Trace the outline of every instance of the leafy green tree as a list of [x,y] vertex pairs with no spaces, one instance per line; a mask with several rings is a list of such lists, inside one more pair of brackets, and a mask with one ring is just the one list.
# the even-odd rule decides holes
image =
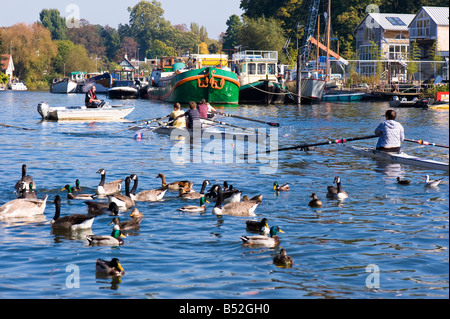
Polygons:
[[56,9],[43,9],[40,13],[40,20],[44,27],[46,27],[51,33],[53,40],[64,40],[67,38],[66,33],[67,29],[66,22],[65,18],[61,17],[60,12]]
[[[418,44],[416,38],[414,41],[410,43],[408,56],[408,60],[413,61],[420,61],[421,51]],[[410,78],[414,79],[414,74],[418,72],[419,71],[419,67],[417,62],[408,62],[407,67],[407,72]]]
[[226,23],[227,27],[227,29],[225,35],[223,39],[223,49],[229,50],[233,50],[235,46],[239,45],[239,31],[242,26],[242,23],[240,19],[237,15],[233,15],[231,16],[230,16]]
[[118,30],[115,29],[108,26],[106,26],[102,28],[101,32],[101,36],[104,40],[105,45],[106,49],[106,57],[111,60],[112,58],[113,60],[121,46],[121,39]]
[[9,81],[9,77],[3,73],[1,71],[0,74],[0,84],[7,84]]
[[79,44],[85,47],[89,55],[94,56],[105,56],[106,54],[105,40],[102,36],[102,30],[103,28],[99,25],[94,25],[90,24],[86,19],[80,19],[80,28],[71,28],[67,30],[67,35],[69,40],[76,44]]

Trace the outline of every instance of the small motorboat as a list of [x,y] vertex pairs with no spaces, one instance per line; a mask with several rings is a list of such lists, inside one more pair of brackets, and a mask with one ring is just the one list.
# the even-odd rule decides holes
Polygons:
[[134,110],[134,106],[118,105],[120,106],[112,106],[108,103],[102,102],[98,108],[88,108],[85,106],[52,107],[51,107],[45,102],[38,103],[37,110],[43,120],[59,121],[70,120],[81,120],[87,121],[91,120],[100,121],[116,121],[124,118]]

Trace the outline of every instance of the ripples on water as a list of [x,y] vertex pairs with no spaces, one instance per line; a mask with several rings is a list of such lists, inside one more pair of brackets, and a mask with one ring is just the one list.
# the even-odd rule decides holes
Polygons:
[[[169,151],[175,142],[153,133],[145,134],[141,140],[133,139],[134,131],[109,134],[130,125],[125,123],[42,123],[36,109],[37,103],[46,100],[50,105],[79,104],[84,98],[80,95],[55,95],[39,92],[0,92],[0,122],[35,129],[30,131],[1,127],[0,204],[14,199],[13,186],[20,176],[21,164],[26,163],[37,184],[40,196],[50,194],[44,220],[10,222],[0,220],[0,298],[448,298],[448,221],[449,199],[448,173],[394,164],[387,164],[356,156],[335,145],[319,147],[312,152],[280,151],[275,174],[260,174],[263,163],[172,163]],[[84,193],[94,192],[100,177],[96,172],[101,166],[107,170],[107,180],[121,179],[133,172],[139,176],[139,190],[160,187],[160,180],[155,178],[158,173],[165,173],[168,182],[183,179],[193,180],[197,192],[204,178],[220,184],[225,180],[249,195],[264,194],[263,203],[257,208],[255,220],[267,216],[270,225],[278,225],[286,232],[280,235],[281,245],[294,260],[293,268],[287,269],[275,267],[271,261],[280,248],[251,248],[242,246],[239,236],[246,234],[244,218],[227,216],[217,217],[211,214],[212,203],[205,214],[182,213],[176,209],[192,201],[177,199],[177,193],[169,192],[161,203],[138,203],[137,207],[145,215],[139,231],[129,233],[123,247],[89,247],[84,239],[87,232],[76,234],[53,234],[49,223],[54,213],[53,197],[62,194],[62,214],[86,213],[86,208],[82,201],[68,201],[59,189],[80,179]],[[278,133],[280,147],[332,139],[369,135],[382,119],[388,103],[319,104],[321,105],[259,107],[255,106],[227,107],[226,112],[281,123]],[[448,110],[398,109],[398,118],[405,127],[407,138],[420,139],[448,145]],[[171,105],[142,100],[117,102],[137,105],[128,118],[134,120],[167,115],[171,110]],[[118,257],[127,273],[120,280],[95,276],[95,260]],[[448,150],[404,142],[404,152],[448,161]],[[325,199],[326,189],[336,175],[341,176],[343,187],[351,197],[341,203]],[[94,221],[92,234],[109,234],[111,217],[101,216]],[[379,289],[367,288],[366,281],[371,272],[367,265],[375,265],[379,271]],[[70,265],[78,266],[80,288],[70,288],[66,282],[72,272],[65,272]],[[427,173],[434,178],[445,177],[439,188],[425,188],[420,178]],[[291,191],[277,195],[271,190],[274,180],[291,183]],[[314,209],[307,206],[313,191],[324,203],[323,208]],[[242,120],[226,118],[229,123],[242,126],[263,127]],[[410,186],[399,186],[395,180],[398,175],[413,180]],[[371,145],[375,140],[351,142],[355,145]],[[120,215],[123,220],[128,218],[128,212]]]

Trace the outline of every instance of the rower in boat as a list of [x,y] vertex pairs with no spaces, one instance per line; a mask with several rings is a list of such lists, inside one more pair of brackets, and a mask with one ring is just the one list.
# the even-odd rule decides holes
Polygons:
[[180,128],[185,128],[186,126],[185,116],[185,112],[182,112],[180,102],[179,104],[178,102],[174,104],[174,110],[169,116],[169,123],[172,122],[171,125],[172,126]]
[[200,104],[197,106],[200,118],[207,119],[214,118],[214,113],[212,112],[216,112],[216,109],[211,106],[205,99],[202,99]]
[[375,135],[379,137],[378,141],[376,145],[376,149],[387,152],[400,153],[401,144],[404,139],[404,128],[399,122],[395,121],[396,117],[396,112],[393,110],[387,110],[385,113],[385,121],[379,124],[375,131]]
[[187,118],[187,128],[191,130],[195,127],[197,127],[201,128],[202,122],[201,124],[199,112],[197,108],[197,103],[192,101],[189,104],[189,110],[185,112],[185,114]]

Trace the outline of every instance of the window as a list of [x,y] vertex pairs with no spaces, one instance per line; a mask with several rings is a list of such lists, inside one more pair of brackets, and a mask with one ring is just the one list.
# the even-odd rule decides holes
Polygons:
[[268,74],[273,75],[276,73],[276,67],[274,63],[269,63],[268,66]]
[[364,31],[364,40],[374,40],[374,33],[373,28],[365,28]]
[[406,24],[398,17],[386,17],[386,18],[392,25],[397,26],[406,26]]
[[389,48],[389,57],[387,57],[391,60],[405,60],[407,59],[407,55],[408,49],[409,46],[405,44],[406,45],[390,45]]
[[261,75],[265,75],[266,73],[266,64],[264,63],[258,63],[258,74]]
[[249,63],[248,66],[248,74],[251,75],[255,75],[256,73],[256,63]]
[[396,39],[407,39],[405,35],[401,33],[400,33],[396,35],[395,38]]

